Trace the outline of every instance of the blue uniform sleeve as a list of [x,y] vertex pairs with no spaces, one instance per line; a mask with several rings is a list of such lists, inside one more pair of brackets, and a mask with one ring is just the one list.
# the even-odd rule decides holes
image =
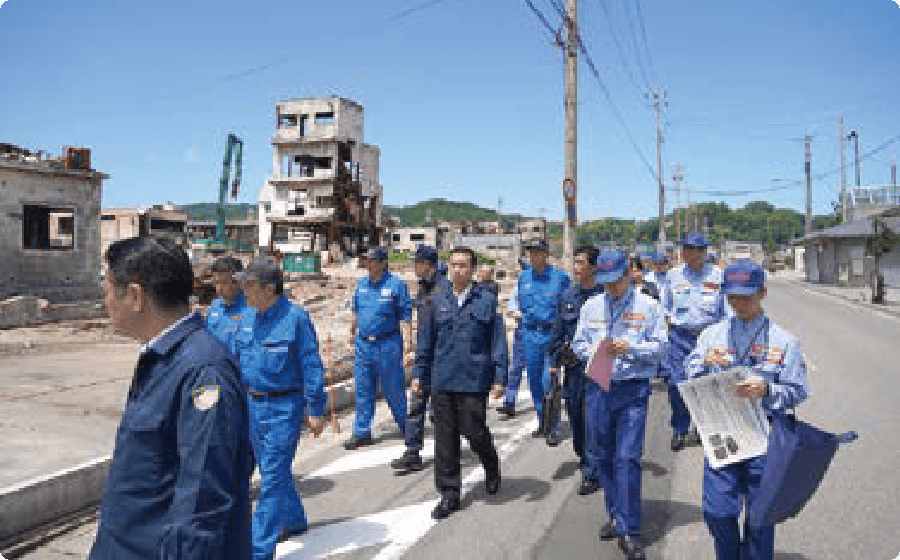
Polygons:
[[648,308],[649,313],[648,322],[647,333],[646,337],[642,337],[640,341],[631,346],[626,354],[638,361],[653,363],[659,363],[665,355],[667,348],[667,331],[664,316],[658,303],[652,302]]
[[[168,519],[159,542],[159,560],[206,559],[225,558],[230,552],[221,549],[227,531],[231,531],[229,519],[234,509],[240,506],[237,500],[249,498],[240,496],[235,481],[247,476],[248,454],[248,416],[244,397],[236,391],[233,384],[226,382],[223,368],[233,367],[225,361],[221,365],[204,366],[198,373],[193,383],[187,383],[179,401],[176,421],[178,469],[172,488]],[[197,391],[215,391],[207,394],[198,399]]]
[[306,312],[302,312],[298,318],[296,326],[295,341],[297,348],[297,360],[303,385],[305,399],[308,406],[308,413],[309,417],[321,418],[324,414],[326,403],[326,395],[324,385],[324,368],[319,351],[316,333],[313,325]]
[[714,342],[713,331],[710,329],[705,329],[698,338],[697,343],[693,351],[689,354],[684,363],[686,376],[687,379],[698,377],[705,375],[709,372],[709,366],[704,362],[709,349],[713,348]]
[[400,321],[412,321],[412,303],[406,282],[402,280],[398,279],[398,293],[396,302],[397,308],[397,316]]
[[507,382],[508,368],[508,344],[505,331],[505,327],[503,319],[498,310],[496,305],[494,305],[493,316],[493,327],[491,349],[491,357],[495,370],[493,384],[496,385],[506,386]]
[[660,301],[661,309],[665,317],[669,317],[672,315],[673,307],[673,296],[670,282],[666,282],[661,286],[660,293]]
[[808,398],[808,389],[805,359],[797,341],[792,339],[785,346],[783,359],[775,382],[769,382],[768,387],[769,393],[762,399],[762,404],[770,410],[779,411],[794,407]]
[[[594,305],[590,300],[582,308],[580,313],[578,322],[571,346],[574,353],[586,361],[590,360],[592,350],[596,344],[600,329],[594,328],[590,326],[589,321],[593,313],[595,313]],[[598,305],[600,312],[604,310],[602,305]]]
[[[415,353],[415,364],[414,377],[420,380],[423,389],[427,391],[431,389],[432,368],[436,335],[436,322],[435,318],[437,314],[436,309],[432,309],[425,314],[425,319],[418,324],[417,333],[417,339]],[[433,303],[431,307],[435,307]]]

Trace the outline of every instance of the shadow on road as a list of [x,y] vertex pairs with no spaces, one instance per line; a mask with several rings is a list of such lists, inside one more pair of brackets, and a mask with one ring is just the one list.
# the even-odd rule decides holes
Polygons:
[[483,483],[479,483],[471,493],[470,491],[460,503],[463,508],[469,506],[476,498],[490,504],[503,504],[523,498],[530,502],[539,501],[549,495],[551,487],[549,482],[530,477],[518,477],[514,478],[503,478],[500,491],[495,495],[486,495]]
[[652,476],[657,477],[666,476],[669,472],[669,470],[655,462],[646,460],[642,460],[642,470],[649,472]]
[[560,464],[556,472],[552,475],[552,479],[556,481],[562,480],[570,477],[580,471],[580,466],[578,461],[568,461]]
[[808,557],[800,553],[776,552],[774,558],[776,560],[808,560]]
[[643,500],[643,535],[648,545],[662,540],[668,530],[685,525],[703,522],[702,508],[697,505],[677,501],[659,500]]

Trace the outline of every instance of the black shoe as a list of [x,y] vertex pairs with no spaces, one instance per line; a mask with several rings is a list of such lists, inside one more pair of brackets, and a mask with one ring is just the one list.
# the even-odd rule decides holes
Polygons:
[[628,560],[646,560],[646,556],[644,550],[644,545],[638,536],[627,535],[619,536],[619,547],[625,554]]
[[501,483],[501,476],[499,472],[495,476],[486,476],[485,486],[487,493],[491,495],[497,494],[499,491]]
[[605,524],[601,526],[599,533],[600,540],[607,541],[612,540],[619,536],[615,526],[615,524],[612,520],[608,520]]
[[346,450],[355,450],[361,447],[366,446],[373,445],[374,442],[371,436],[358,436],[354,435],[349,439],[345,441],[343,445]]
[[696,427],[692,427],[685,436],[685,446],[696,446],[701,444],[701,438],[699,433]]
[[599,490],[599,485],[597,481],[587,478],[583,478],[580,486],[578,490],[578,494],[583,496],[593,494]]
[[552,431],[548,434],[546,439],[547,441],[547,445],[551,447],[555,447],[559,445],[562,440],[562,436],[561,431]]
[[396,459],[391,462],[391,467],[400,471],[406,471],[410,472],[424,469],[424,463],[422,460],[418,451],[410,450],[406,450],[400,458]]
[[680,451],[684,447],[685,443],[685,434],[677,434],[677,433],[673,435],[670,446],[671,450],[674,452]]
[[307,525],[304,524],[303,526],[290,528],[284,527],[280,529],[278,541],[282,542],[291,538],[303,535],[308,529]]
[[545,435],[543,430],[540,426],[532,432],[532,436],[533,438],[537,438],[544,437]]
[[455,496],[444,495],[431,514],[433,519],[438,520],[444,519],[460,509],[459,497]]
[[508,404],[504,404],[495,408],[499,414],[504,417],[502,419],[506,420],[510,419],[514,417],[516,413],[513,405]]

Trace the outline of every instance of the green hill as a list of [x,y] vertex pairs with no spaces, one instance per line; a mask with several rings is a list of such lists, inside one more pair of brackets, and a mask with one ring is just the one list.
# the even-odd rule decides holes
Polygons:
[[[495,221],[499,219],[496,210],[481,207],[473,203],[450,201],[438,198],[425,201],[409,206],[383,206],[384,211],[398,218],[403,227],[413,227],[425,225],[426,214],[429,209],[432,222],[447,220]],[[515,221],[533,219],[519,214],[503,214],[501,218],[505,221]]]

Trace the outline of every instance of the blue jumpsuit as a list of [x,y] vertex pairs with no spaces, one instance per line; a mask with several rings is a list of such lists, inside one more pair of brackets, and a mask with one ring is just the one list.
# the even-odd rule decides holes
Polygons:
[[522,315],[522,345],[533,403],[539,419],[542,415],[542,401],[549,384],[549,348],[552,328],[563,292],[569,287],[570,281],[567,275],[561,270],[547,266],[539,276],[534,267],[524,270],[519,278],[518,285],[519,302]]
[[116,437],[116,444],[101,505],[99,524],[89,558],[93,560],[204,560],[208,559],[243,560],[250,559],[250,528],[248,411],[236,361],[226,348],[205,329],[202,318],[193,313],[150,342],[139,357]]
[[231,348],[241,320],[247,309],[246,299],[243,293],[239,292],[233,301],[229,303],[225,302],[222,297],[217,298],[209,305],[206,316],[206,324],[211,333],[223,343],[226,347]]
[[352,310],[357,316],[357,334],[355,340],[355,413],[354,436],[361,438],[370,436],[379,381],[392,414],[401,431],[405,431],[407,402],[405,387],[405,377],[402,363],[403,341],[399,323],[411,321],[412,305],[405,281],[385,271],[376,284],[368,276],[359,280],[352,301]]
[[598,342],[607,337],[630,342],[628,351],[615,360],[608,393],[592,380],[588,381],[586,400],[587,406],[586,425],[587,437],[594,440],[587,446],[588,452],[596,452],[600,483],[604,490],[607,513],[620,534],[639,535],[641,526],[641,466],[649,398],[651,391],[649,379],[656,375],[659,363],[666,351],[666,336],[664,316],[658,302],[630,287],[627,293],[616,301],[608,294],[591,298],[583,306],[572,345],[573,351],[587,362]]
[[311,417],[321,418],[325,410],[324,370],[320,356],[315,330],[306,310],[292,304],[282,294],[271,307],[261,313],[253,309],[245,315],[235,341],[235,354],[239,356],[243,374],[249,394],[250,436],[261,479],[261,486],[253,521],[253,560],[269,560],[273,558],[277,540],[282,532],[299,532],[305,530],[307,521],[303,506],[294,486],[292,466],[305,412]]
[[696,344],[697,338],[703,329],[722,320],[726,315],[726,305],[725,298],[721,291],[723,276],[722,270],[706,262],[699,273],[691,269],[685,264],[670,271],[661,294],[661,304],[669,322],[669,339],[668,352],[660,367],[662,376],[669,378],[669,396],[671,408],[671,425],[675,434],[684,435],[690,427],[690,415],[676,387],[677,383],[686,378],[684,367],[685,360]]
[[[513,408],[515,404],[516,399],[519,389],[523,372],[526,366],[522,346],[522,333],[521,320],[517,320],[517,323],[513,333],[513,346],[507,383],[504,395],[504,404],[509,408]],[[507,309],[509,313],[514,313],[521,311],[518,298],[518,287],[516,286],[513,291],[508,302]]]
[[[405,438],[405,443],[408,450],[421,451],[424,443],[425,417],[430,391],[423,390],[422,396],[412,394],[412,401],[406,421]],[[443,274],[436,274],[431,281],[419,280],[419,289],[414,303],[417,314],[417,328],[421,329],[428,321],[427,313],[433,312],[432,300],[441,292],[452,288],[450,283]]]
[[[763,312],[756,319],[746,322],[736,317],[732,317],[706,329],[686,362],[687,375],[691,378],[741,365],[752,367],[752,375],[764,378],[768,384],[768,395],[762,398],[762,406],[768,411],[782,411],[796,406],[808,397],[808,388],[804,356],[796,339],[782,328],[768,320]],[[714,469],[705,461],[703,487],[703,507],[704,517],[713,539],[718,560],[772,560],[774,556],[774,526],[744,526],[744,538],[742,542],[738,525],[738,519],[745,499],[749,510],[759,488],[766,457],[762,456]],[[703,364],[709,349],[727,350],[731,363],[727,366]]]
[[603,285],[597,285],[587,290],[576,284],[568,288],[563,295],[551,335],[550,362],[555,367],[564,367],[565,375],[563,386],[566,408],[572,431],[573,447],[580,460],[583,478],[599,482],[598,465],[593,461],[595,454],[585,454],[585,396],[588,380],[585,375],[584,362],[577,366],[564,366],[562,359],[562,349],[565,343],[571,344],[575,333],[581,310],[585,302],[592,297],[603,293],[604,289]]

